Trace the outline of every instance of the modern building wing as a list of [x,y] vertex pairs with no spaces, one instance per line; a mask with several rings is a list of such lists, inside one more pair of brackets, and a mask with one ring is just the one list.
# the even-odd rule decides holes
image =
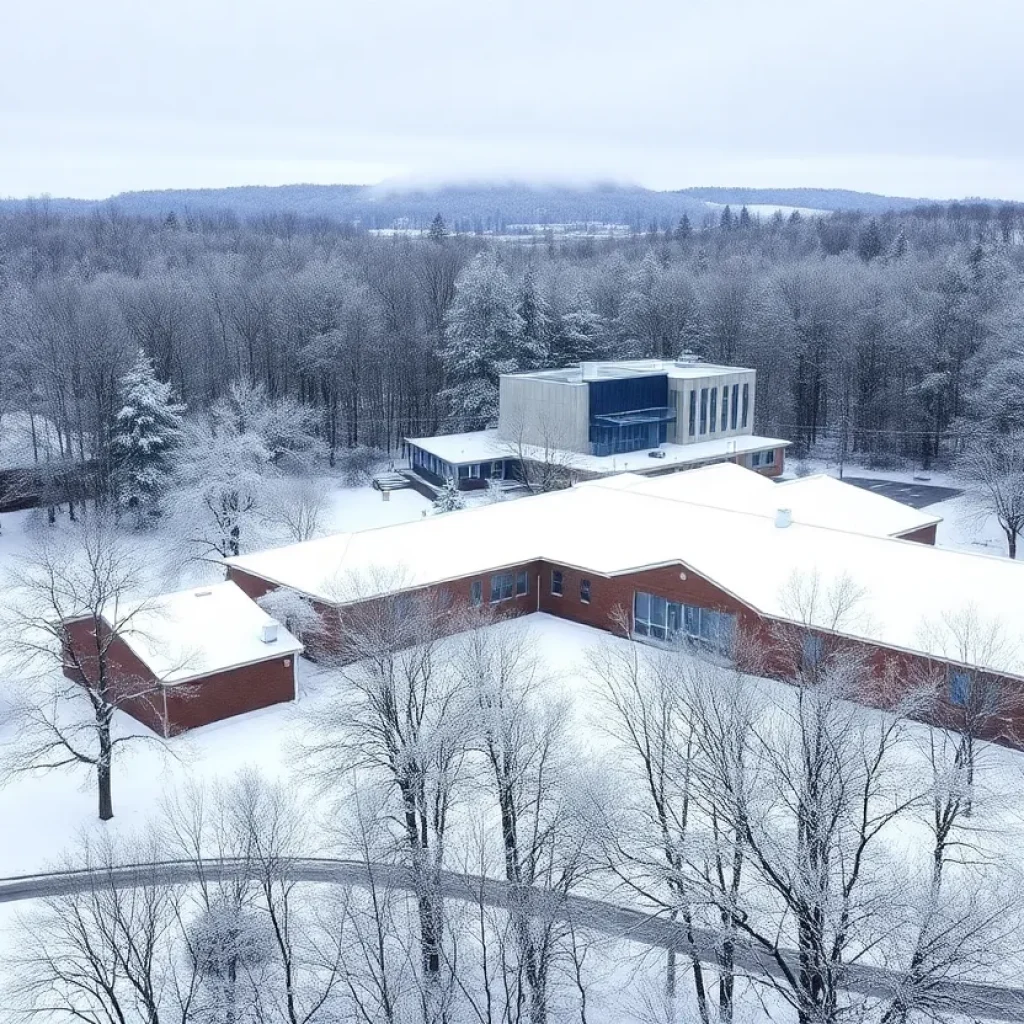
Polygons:
[[690,360],[638,360],[584,363],[577,367],[501,376],[498,427],[494,430],[407,440],[413,468],[431,482],[456,481],[463,489],[482,485],[488,479],[523,478],[527,464],[557,464],[572,478],[586,479],[624,472],[653,474],[729,460],[772,476],[781,472],[787,441],[753,434],[757,374],[751,369],[712,365]]

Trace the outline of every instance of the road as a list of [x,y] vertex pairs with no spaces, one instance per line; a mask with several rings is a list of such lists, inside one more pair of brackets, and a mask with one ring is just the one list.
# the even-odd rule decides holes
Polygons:
[[[618,939],[691,954],[714,965],[721,935],[711,930],[698,930],[691,945],[684,926],[648,913],[581,896],[563,897],[549,891],[532,889],[528,898],[533,910]],[[97,885],[130,888],[156,884],[187,884],[201,877],[211,880],[237,878],[240,873],[257,874],[256,865],[238,860],[177,861],[0,879],[0,904],[86,891]],[[934,1011],[963,1014],[993,1021],[1024,1021],[1024,989],[948,981],[935,981],[920,995],[918,1004]],[[328,859],[295,859],[278,865],[279,873],[295,881],[362,886],[372,883],[378,887],[410,891],[414,888],[412,872],[403,866]],[[440,884],[445,897],[506,909],[514,890],[505,881],[443,871]],[[847,990],[878,999],[891,999],[904,983],[903,975],[873,966],[851,965],[847,967]],[[749,943],[737,943],[735,967],[750,974],[778,976],[783,972],[773,958]],[[786,954],[787,963],[796,964],[796,952]],[[514,894],[518,905],[523,905],[522,890]]]
[[844,476],[844,482],[866,489],[919,509],[959,496],[964,491],[954,488],[917,482],[906,482],[869,478]]

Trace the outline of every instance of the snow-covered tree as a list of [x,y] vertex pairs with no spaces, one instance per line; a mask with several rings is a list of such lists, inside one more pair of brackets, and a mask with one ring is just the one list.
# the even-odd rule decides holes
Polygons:
[[584,293],[580,292],[572,300],[566,309],[555,318],[550,335],[548,362],[557,367],[570,366],[583,361],[602,358],[608,354],[605,343],[605,324]]
[[984,430],[972,438],[959,462],[960,469],[973,489],[973,498],[979,517],[994,516],[1006,538],[1009,557],[1016,558],[1018,538],[1024,531],[1024,430],[1018,430],[1004,435]]
[[494,254],[481,253],[466,269],[456,286],[456,294],[448,314],[446,340],[440,354],[445,373],[445,386],[440,395],[448,410],[448,423],[452,430],[481,429],[496,418],[498,405],[498,379],[500,374],[531,369],[539,365],[542,354],[523,341],[523,320],[518,310],[516,289]]
[[433,502],[433,509],[435,513],[444,513],[459,510],[465,507],[465,501],[455,482],[447,479]]
[[146,516],[156,510],[158,499],[170,480],[172,468],[171,461],[174,450],[182,438],[182,414],[184,407],[174,402],[170,385],[157,379],[151,360],[140,351],[135,363],[120,379],[118,390],[120,408],[116,415],[111,445],[118,499],[120,504],[134,513],[137,523],[143,523]]

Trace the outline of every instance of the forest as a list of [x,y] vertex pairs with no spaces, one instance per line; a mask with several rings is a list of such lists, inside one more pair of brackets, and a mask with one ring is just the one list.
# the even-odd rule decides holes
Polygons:
[[141,353],[190,419],[204,419],[234,384],[254,389],[268,401],[294,404],[330,461],[360,445],[398,455],[404,437],[484,427],[495,414],[497,374],[604,357],[674,357],[687,350],[711,361],[757,368],[760,387],[755,430],[794,441],[793,455],[837,453],[877,468],[903,463],[927,468],[951,463],[978,437],[1007,439],[1024,427],[1022,214],[1013,205],[936,204],[870,218],[858,213],[760,218],[726,206],[719,216],[615,239],[538,236],[515,242],[453,232],[439,215],[426,237],[380,236],[343,223],[282,214],[244,221],[232,216],[146,218],[129,216],[110,206],[83,216],[57,214],[42,203],[0,216],[0,415],[20,413],[47,425],[47,446],[37,461],[89,465],[99,498],[113,494],[112,444],[124,375]]

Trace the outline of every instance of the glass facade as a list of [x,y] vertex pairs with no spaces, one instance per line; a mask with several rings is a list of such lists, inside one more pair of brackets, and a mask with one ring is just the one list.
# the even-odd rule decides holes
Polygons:
[[671,640],[683,637],[699,642],[720,653],[729,653],[732,647],[735,629],[735,614],[674,602],[653,594],[637,591],[634,596],[634,633],[660,640]]
[[589,438],[592,455],[603,456],[624,453],[657,447],[667,439],[667,425],[675,420],[676,413],[669,403],[667,374],[651,375],[589,382]]

